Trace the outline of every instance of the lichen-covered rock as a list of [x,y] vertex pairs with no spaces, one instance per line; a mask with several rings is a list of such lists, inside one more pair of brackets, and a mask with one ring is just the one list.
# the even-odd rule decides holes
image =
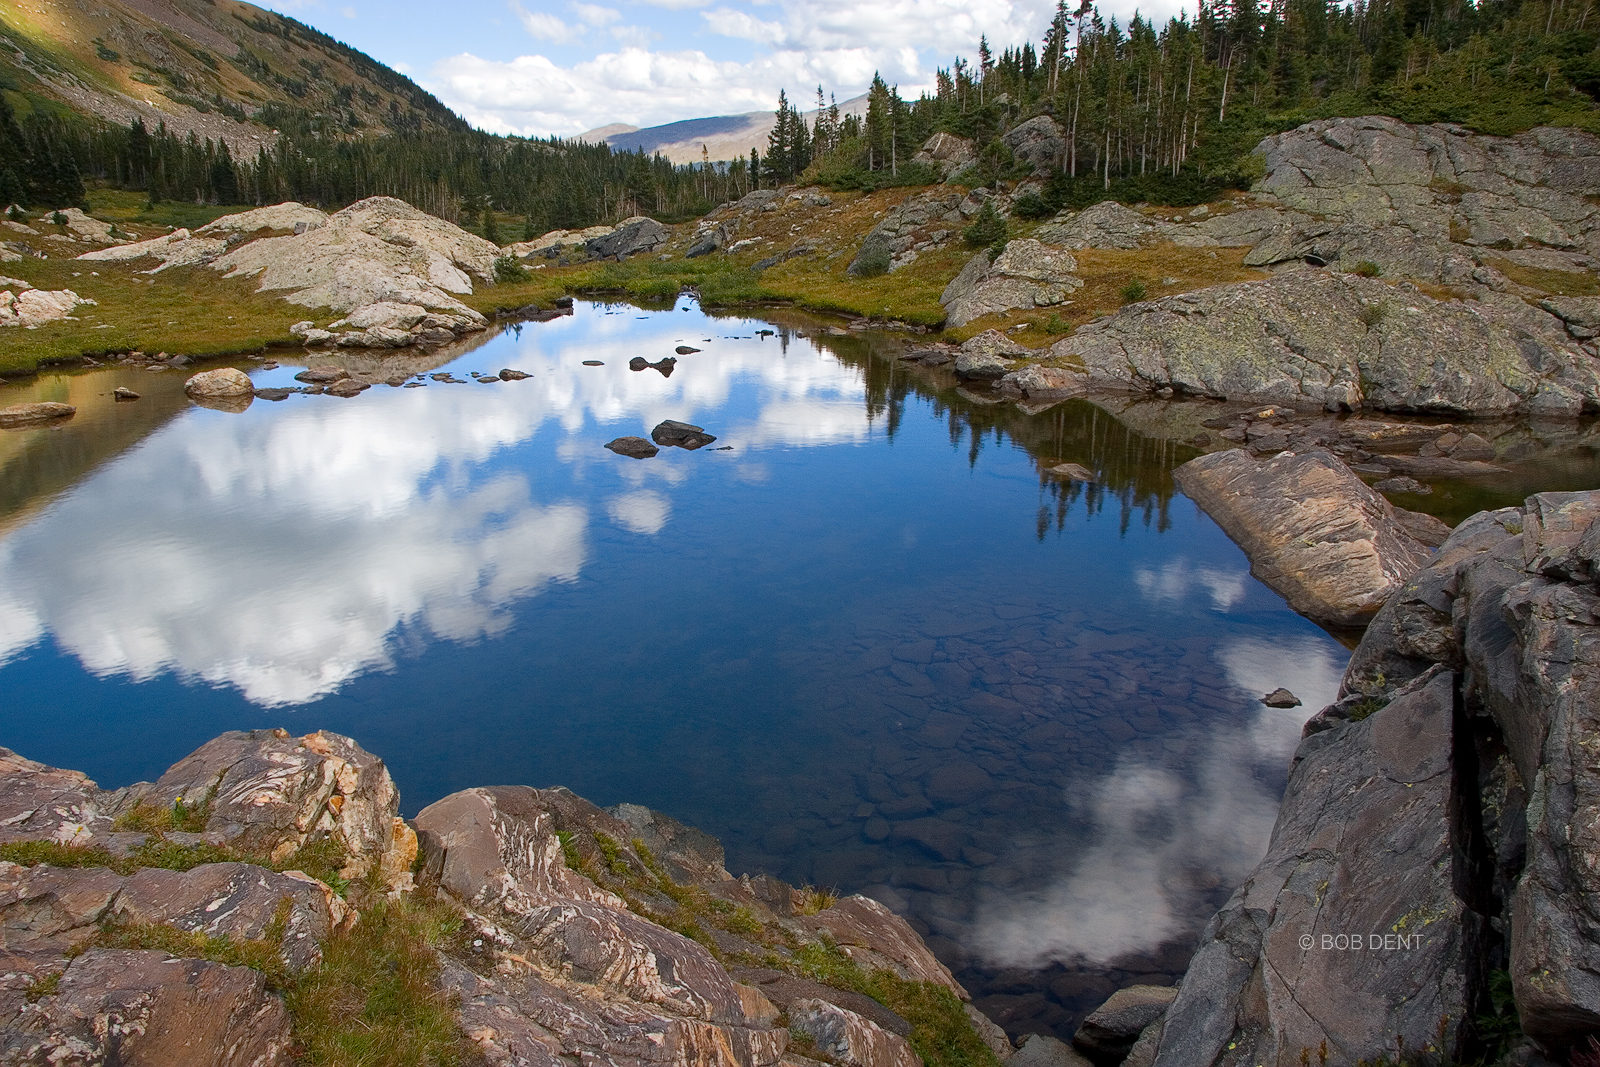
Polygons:
[[1091,386],[1140,392],[1166,388],[1190,395],[1314,406],[1333,411],[1363,408],[1445,414],[1519,413],[1569,416],[1600,409],[1600,359],[1580,348],[1556,317],[1521,303],[1441,301],[1349,274],[1296,272],[1261,281],[1224,285],[1129,306],[1114,315],[1086,325],[1052,347],[1052,356],[1083,366]]
[[95,783],[80,772],[55,768],[27,759],[8,749],[0,748],[0,844],[27,841],[47,841],[70,846],[111,846],[114,829],[114,813],[104,806],[104,795]]
[[1099,248],[1134,249],[1139,247],[1142,240],[1157,230],[1157,224],[1142,214],[1115,201],[1107,200],[1078,212],[1063,216],[1039,228],[1034,237],[1046,243],[1072,249]]
[[1419,678],[1369,718],[1313,735],[1301,745],[1265,859],[1210,922],[1165,1019],[1154,1067],[1201,1067],[1242,1064],[1294,1067],[1326,1046],[1329,1063],[1357,1062],[1403,1043],[1409,1049],[1436,1047],[1447,1058],[1465,1053],[1475,1007],[1487,976],[1481,969],[1487,917],[1476,913],[1455,893],[1472,875],[1454,800],[1454,674],[1439,668]]
[[972,139],[943,132],[931,136],[913,156],[913,162],[936,165],[946,179],[976,159],[975,145]]
[[1431,551],[1397,521],[1392,505],[1360,481],[1336,455],[1323,449],[1281,454],[1262,462],[1240,448],[1199,457],[1178,468],[1174,476],[1180,488],[1209,514],[1245,552],[1255,576],[1285,597],[1293,609],[1326,626],[1357,627],[1371,619],[1406,578],[1428,562]]
[[1060,169],[1066,154],[1066,136],[1058,123],[1051,116],[1041,115],[1023,122],[1003,135],[1001,140],[1010,149],[1017,160],[1032,167],[1035,175],[1046,176]]
[[1058,305],[1085,283],[1073,273],[1077,268],[1076,260],[1067,249],[1051,247],[1031,238],[1009,242],[1004,252],[991,263],[986,252],[975,255],[940,295],[946,311],[948,327],[960,327],[982,316],[1008,311]]
[[132,262],[143,259],[160,260],[156,267],[144,272],[150,274],[159,273],[171,267],[208,265],[228,249],[225,240],[214,237],[197,237],[188,230],[180,228],[165,236],[89,252],[76,258],[92,262]]
[[0,1063],[57,1067],[68,1064],[116,1064],[125,1067],[286,1067],[291,1061],[291,1022],[283,1001],[268,990],[263,975],[250,969],[197,960],[176,959],[164,952],[91,949],[72,960],[60,977],[58,991],[31,1002],[18,993],[0,992]]
[[295,202],[285,202],[238,213],[222,216],[199,228],[195,233],[202,236],[216,236],[243,235],[268,230],[302,233],[326,224],[329,216],[320,210]]

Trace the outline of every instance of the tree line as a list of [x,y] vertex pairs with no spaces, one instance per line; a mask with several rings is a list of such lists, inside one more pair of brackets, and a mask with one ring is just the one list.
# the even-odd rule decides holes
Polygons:
[[1593,0],[1357,0],[1202,0],[1199,10],[1157,25],[1137,15],[1124,27],[1086,2],[1075,8],[1060,0],[1043,39],[995,51],[983,38],[975,61],[959,58],[936,71],[934,89],[911,100],[875,75],[864,115],[843,114],[818,86],[816,114],[809,122],[783,92],[766,149],[729,163],[673,164],[665,158],[572,141],[495,136],[457,124],[426,130],[397,123],[382,135],[353,137],[332,131],[315,114],[277,106],[256,116],[281,132],[273,145],[241,159],[227,145],[144,125],[112,126],[36,111],[20,122],[0,92],[0,206],[13,202],[52,207],[82,202],[87,179],[165,199],[239,205],[296,200],[334,208],[370,195],[393,195],[453,221],[493,212],[519,214],[529,235],[646,214],[671,222],[692,218],[756,188],[807,179],[842,189],[930,183],[939,176],[912,157],[936,131],[973,139],[977,159],[964,180],[976,185],[1023,175],[1002,137],[1027,118],[1049,114],[1063,131],[1064,159],[1036,210],[1112,196],[1180,202],[1250,178],[1250,152],[1263,136],[1321,116],[1384,113],[1410,121],[1452,121],[1490,133],[1511,133],[1543,123],[1600,129],[1600,20]]

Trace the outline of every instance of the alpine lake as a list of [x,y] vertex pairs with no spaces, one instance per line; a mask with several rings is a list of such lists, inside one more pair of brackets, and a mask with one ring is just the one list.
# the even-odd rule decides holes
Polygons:
[[[686,295],[671,308],[580,302],[570,317],[507,327],[431,354],[302,355],[278,368],[240,359],[259,387],[290,387],[307,359],[404,375],[424,387],[377,386],[352,399],[298,395],[232,412],[196,407],[182,393],[190,370],[56,369],[0,388],[0,404],[62,399],[79,412],[60,426],[0,433],[0,743],[36,760],[85,771],[107,789],[155,776],[222,730],[274,727],[346,733],[388,762],[408,815],[456,789],[493,784],[564,785],[599,804],[643,803],[722,839],[729,869],[874,896],[906,916],[991,1016],[1010,1032],[1061,1035],[1119,986],[1175,980],[1201,927],[1263,853],[1304,719],[1334,698],[1349,650],[1251,577],[1243,553],[1173,485],[1172,469],[1199,452],[1153,430],[1166,404],[1127,401],[1120,413],[1081,399],[1027,409],[898,360],[893,339],[784,311],[705,313]],[[1593,447],[1487,485],[1434,494],[1447,521],[1542,490],[1600,485]],[[636,461],[602,447],[671,419],[704,427],[715,443]],[[671,370],[629,370],[630,357],[658,360],[690,345]],[[1282,685],[1303,705],[1272,710],[1258,698]],[[1065,461],[1095,472],[1093,484],[1047,473]],[[532,377],[480,384],[506,366]]]

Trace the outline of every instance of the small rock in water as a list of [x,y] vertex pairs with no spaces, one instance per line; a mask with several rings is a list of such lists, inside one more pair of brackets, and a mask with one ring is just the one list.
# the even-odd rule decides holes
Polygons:
[[658,447],[646,439],[636,436],[625,436],[607,443],[604,447],[618,454],[638,459],[650,458],[656,456],[659,451]]
[[140,399],[142,395],[129,388],[120,386],[113,390],[113,396],[116,401],[128,401]]
[[350,398],[369,388],[371,384],[347,377],[338,381],[326,389],[326,394],[343,398]]
[[295,379],[310,384],[325,384],[352,377],[350,372],[342,368],[333,366],[320,366],[310,368],[295,375]]
[[1274,708],[1289,708],[1300,706],[1301,702],[1293,693],[1284,688],[1280,687],[1260,699],[1261,704]]
[[1409,493],[1419,495],[1431,494],[1433,488],[1408,476],[1398,476],[1375,482],[1372,488],[1381,493]]
[[274,402],[282,401],[297,390],[286,388],[278,388],[269,387],[255,389],[256,398]]
[[595,360],[584,360],[581,365],[594,367],[599,366],[604,366],[603,361]]
[[630,371],[642,371],[646,369],[650,366],[649,362],[642,356],[637,356],[630,359],[629,364]]
[[1080,465],[1073,463],[1063,463],[1050,468],[1048,472],[1071,480],[1094,483],[1097,479],[1093,472]]
[[507,381],[522,380],[531,377],[529,373],[518,370],[507,368],[502,370],[498,373],[498,377],[503,381]]
[[496,376],[482,376],[477,379],[478,384],[500,384],[500,379]]
[[675,348],[675,353],[679,355],[683,355],[694,354],[702,350],[686,345],[680,345]]
[[253,395],[254,387],[248,375],[234,368],[220,368],[195,374],[185,383],[185,393],[194,399],[236,398]]
[[652,430],[651,437],[656,444],[663,446],[675,446],[690,450],[698,449],[715,441],[717,438],[704,432],[703,428],[672,420],[665,420]]
[[425,387],[425,383],[417,381],[413,381],[405,383],[404,388],[420,388]]

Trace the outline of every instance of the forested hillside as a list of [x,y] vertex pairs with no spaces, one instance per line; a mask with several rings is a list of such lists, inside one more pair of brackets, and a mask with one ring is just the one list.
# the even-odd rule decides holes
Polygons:
[[[940,131],[974,139],[978,157],[969,179],[982,183],[1025,177],[1000,135],[1033,116],[1050,113],[1067,136],[1065,162],[1040,195],[1021,206],[1041,212],[1106,196],[1184,203],[1252,177],[1251,150],[1264,135],[1323,116],[1382,113],[1413,121],[1450,121],[1495,134],[1547,124],[1600,129],[1600,23],[1591,0],[1401,0],[1347,4],[1318,0],[1284,0],[1265,10],[1254,0],[1202,5],[1198,14],[1156,26],[1137,17],[1125,27],[1091,7],[1060,7],[1044,39],[993,51],[985,40],[975,60],[959,59],[936,73],[937,91],[910,101],[878,78],[864,118],[825,109],[810,123],[784,95],[766,155],[724,166],[683,165],[599,145],[491,136],[469,128],[406,78],[296,22],[229,0],[236,52],[218,59],[177,24],[158,34],[189,59],[186,70],[126,57],[104,32],[78,52],[13,15],[22,5],[0,2],[0,200],[55,206],[80,200],[85,179],[183,201],[252,204],[294,199],[333,208],[373,194],[395,195],[451,220],[517,217],[527,235],[641,213],[672,221],[693,217],[754,187],[804,178],[837,187],[867,188],[938,181],[932,168],[908,161],[929,136]],[[109,122],[94,109],[65,106],[59,84],[87,82],[85,53],[193,109],[202,105],[274,135],[242,153],[227,142],[136,117],[126,124]],[[273,59],[244,43],[246,30],[290,51]],[[352,80],[311,72],[335,59]]]

